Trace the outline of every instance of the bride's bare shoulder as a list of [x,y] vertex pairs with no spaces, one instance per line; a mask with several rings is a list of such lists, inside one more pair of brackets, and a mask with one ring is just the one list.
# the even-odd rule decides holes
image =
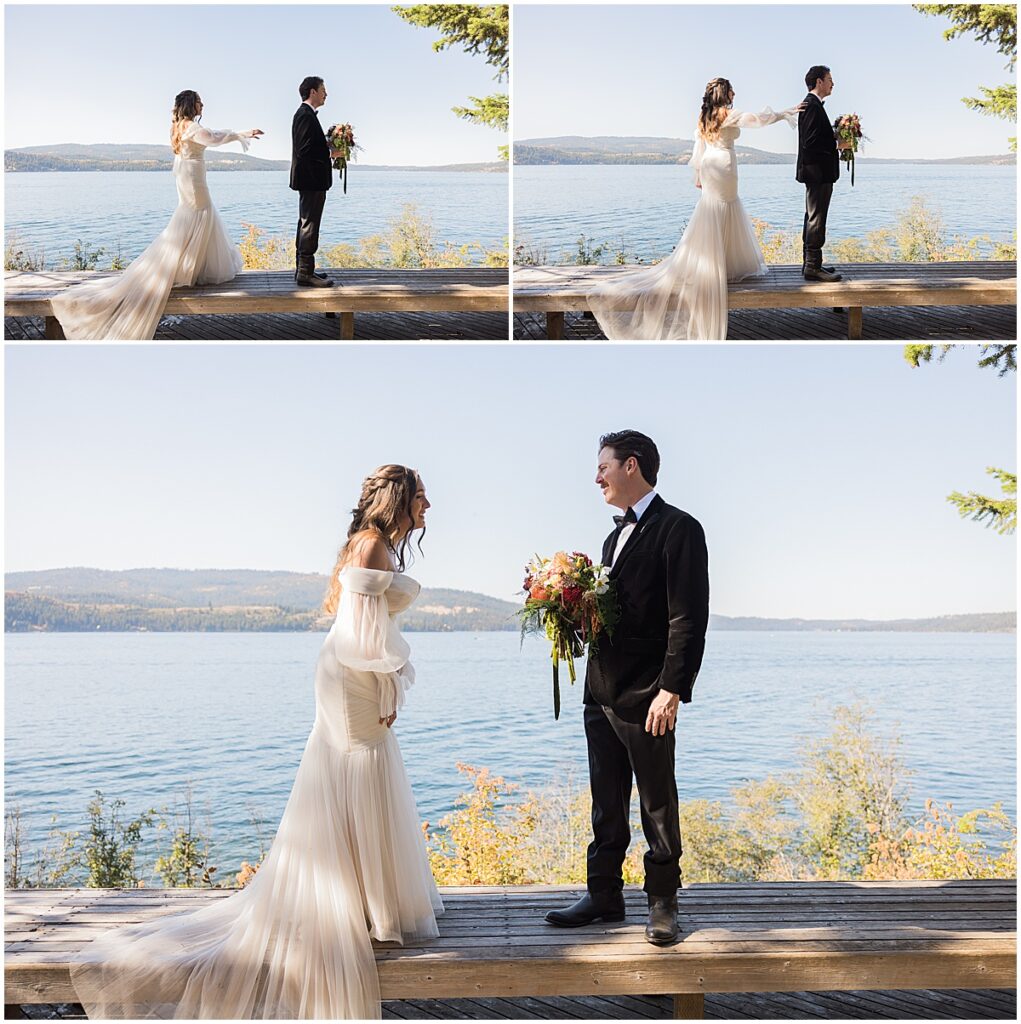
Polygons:
[[387,544],[379,534],[372,530],[364,530],[354,535],[349,541],[347,557],[344,562],[347,567],[372,569],[384,571],[392,570],[392,563]]

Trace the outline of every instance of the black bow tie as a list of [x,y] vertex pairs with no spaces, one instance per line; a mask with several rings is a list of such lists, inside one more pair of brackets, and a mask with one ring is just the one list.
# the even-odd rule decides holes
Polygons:
[[633,524],[637,524],[637,516],[633,508],[629,507],[624,515],[613,516],[613,519],[618,529],[629,523]]

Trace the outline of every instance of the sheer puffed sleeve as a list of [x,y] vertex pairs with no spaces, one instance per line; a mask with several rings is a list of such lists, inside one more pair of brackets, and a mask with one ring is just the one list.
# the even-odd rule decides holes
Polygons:
[[705,142],[697,126],[694,135],[694,146],[690,162],[690,166],[694,173],[696,186],[700,184],[700,170],[705,151]]
[[761,128],[775,123],[781,120],[785,121],[793,128],[797,128],[799,111],[794,107],[780,112],[776,112],[767,107],[759,113],[731,111],[724,123],[724,127],[749,128]]
[[395,577],[392,572],[371,569],[345,568],[341,576],[341,593],[334,630],[334,653],[340,663],[354,670],[374,673],[378,678],[380,695],[380,717],[387,718],[404,704],[407,691],[414,682],[414,669],[409,660],[411,649],[390,616],[385,594]]
[[240,142],[244,151],[248,151],[251,137],[250,132],[236,132],[232,130],[216,130],[210,129],[193,122],[192,126],[184,137],[204,147],[215,147],[236,141]]

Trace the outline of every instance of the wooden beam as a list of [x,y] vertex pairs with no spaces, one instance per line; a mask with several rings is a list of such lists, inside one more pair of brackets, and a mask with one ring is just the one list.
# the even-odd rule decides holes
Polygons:
[[673,1019],[704,1019],[704,993],[685,993],[673,995]]
[[546,331],[547,339],[552,340],[563,340],[565,335],[565,313],[562,311],[546,311]]
[[48,340],[65,340],[65,335],[59,321],[55,316],[47,315],[44,319],[44,337]]
[[354,312],[340,312],[339,336],[340,340],[353,340],[355,336],[354,319]]
[[848,319],[848,336],[849,340],[861,340],[863,331],[863,308],[860,306],[850,306],[847,313]]

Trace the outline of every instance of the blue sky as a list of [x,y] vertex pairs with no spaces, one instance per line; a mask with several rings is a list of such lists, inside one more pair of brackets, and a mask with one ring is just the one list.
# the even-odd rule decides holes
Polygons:
[[520,586],[521,566],[532,553],[571,547],[596,553],[613,523],[594,481],[597,436],[626,426],[644,430],[658,441],[663,458],[659,492],[701,520],[709,538],[714,611],[728,615],[900,617],[1015,608],[1014,541],[960,519],[944,497],[953,489],[989,488],[985,466],[1015,467],[1015,381],[976,368],[976,349],[955,349],[944,363],[911,370],[897,345],[599,347],[459,346],[157,346],[10,347],[6,354],[6,564],[8,571],[65,566],[289,569],[328,572],[363,478],[375,465],[392,460],[419,468],[433,503],[425,551],[412,573],[427,586],[451,586],[512,599]]
[[[966,36],[947,43],[941,36],[949,21],[914,12],[910,5],[813,5],[517,5],[514,10],[514,136],[519,139],[574,134],[691,137],[706,82],[719,75],[732,80],[738,109],[784,108],[800,101],[805,94],[804,73],[818,63],[832,67],[836,88],[826,106],[835,114],[858,111],[868,138],[866,157],[935,157],[1005,153],[1011,125],[968,110],[959,99],[979,94],[979,85],[993,86],[1015,80],[994,48]],[[742,143],[775,152],[794,152],[796,141],[789,129],[779,126],[743,134]]]
[[358,158],[370,164],[435,164],[496,160],[503,134],[459,120],[449,108],[494,91],[493,68],[455,47],[435,54],[431,46],[438,33],[404,23],[385,5],[178,5],[56,6],[37,4],[5,7],[5,146],[9,148],[60,143],[167,143],[172,99],[181,89],[196,88],[206,103],[204,121],[213,128],[262,128],[267,135],[253,146],[252,155],[281,159],[290,157],[290,123],[299,101],[297,86],[306,75],[317,74],[326,79],[329,97],[321,116],[325,123],[350,120],[365,151]]

